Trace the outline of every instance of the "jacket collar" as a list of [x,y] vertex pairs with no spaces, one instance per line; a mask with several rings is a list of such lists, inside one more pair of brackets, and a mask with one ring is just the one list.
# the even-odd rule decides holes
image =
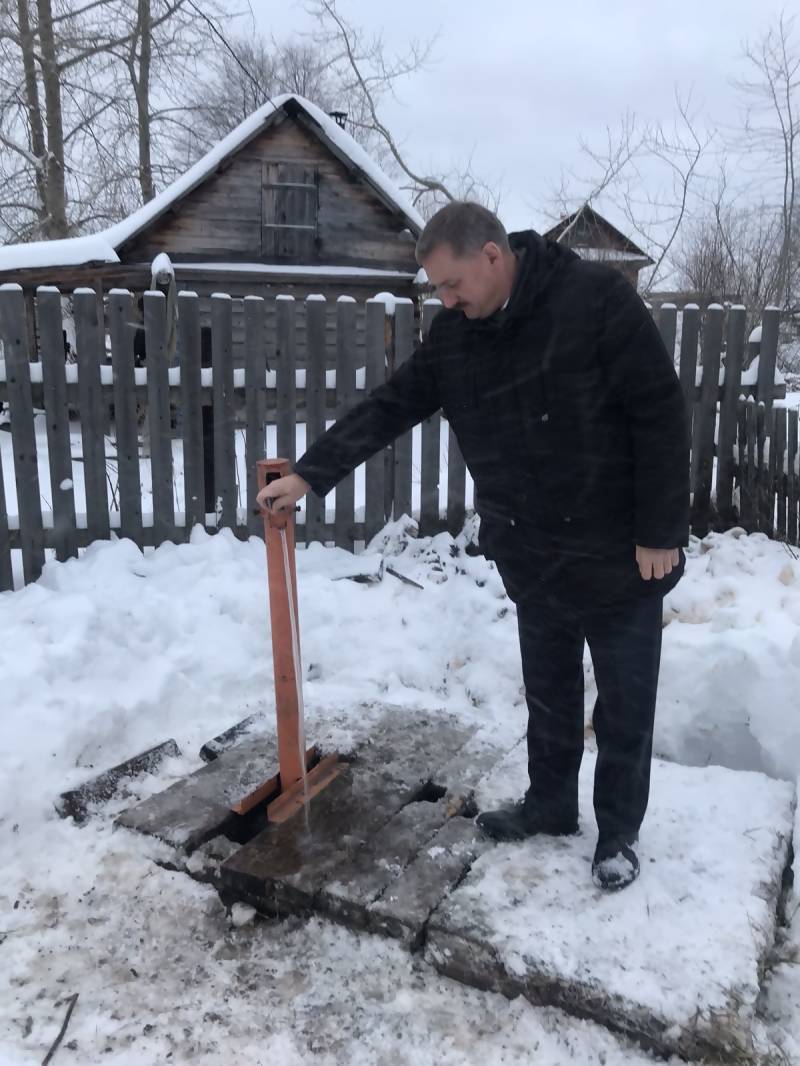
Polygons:
[[506,312],[506,320],[529,313],[533,305],[566,265],[577,258],[576,254],[570,249],[546,238],[532,230],[514,232],[509,234],[509,242],[514,253],[518,255],[520,264],[515,283]]

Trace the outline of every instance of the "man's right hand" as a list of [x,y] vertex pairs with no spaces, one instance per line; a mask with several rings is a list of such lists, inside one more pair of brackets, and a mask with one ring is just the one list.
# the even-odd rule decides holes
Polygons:
[[293,509],[298,500],[310,490],[310,485],[299,475],[292,473],[269,483],[257,493],[256,501],[260,507],[280,511]]

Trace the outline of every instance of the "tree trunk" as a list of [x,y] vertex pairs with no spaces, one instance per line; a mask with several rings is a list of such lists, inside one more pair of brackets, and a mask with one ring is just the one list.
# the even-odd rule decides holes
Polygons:
[[[140,47],[138,80],[135,75],[135,53],[131,70],[137,108],[138,136],[139,179],[143,202],[146,203],[154,198],[155,194],[152,171],[151,150],[150,105],[151,37],[152,32],[150,0],[138,0],[137,22],[139,34]],[[134,40],[134,54],[136,41]]]
[[51,0],[37,0],[39,37],[41,54],[40,61],[42,72],[46,113],[47,146],[46,169],[46,194],[47,216],[45,223],[45,235],[51,239],[68,236],[64,163],[64,143],[60,75],[53,31]]
[[38,212],[40,228],[45,229],[48,215],[45,172],[46,148],[36,73],[34,35],[31,30],[28,0],[18,0],[17,5],[25,88],[25,102],[30,131],[30,145],[33,155],[42,162],[35,169],[35,183],[38,200]]

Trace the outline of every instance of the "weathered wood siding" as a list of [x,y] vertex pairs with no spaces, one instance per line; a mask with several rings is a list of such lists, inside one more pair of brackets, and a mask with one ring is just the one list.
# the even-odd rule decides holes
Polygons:
[[[413,235],[400,233],[406,228],[403,218],[385,207],[365,180],[356,178],[299,120],[285,118],[267,128],[231,158],[224,168],[182,199],[159,220],[120,249],[120,256],[125,262],[148,261],[164,250],[176,261],[200,261],[283,262],[349,265],[416,272]],[[264,185],[274,178],[276,164],[291,164],[317,174],[318,188],[317,238],[301,246],[302,256],[289,259],[276,254],[276,245],[263,242]]]

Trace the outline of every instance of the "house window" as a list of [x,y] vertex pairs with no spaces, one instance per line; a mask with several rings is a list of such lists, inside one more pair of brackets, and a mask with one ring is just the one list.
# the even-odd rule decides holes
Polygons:
[[262,254],[264,258],[306,261],[314,257],[318,228],[318,174],[316,169],[298,163],[264,163],[263,168],[262,211]]

